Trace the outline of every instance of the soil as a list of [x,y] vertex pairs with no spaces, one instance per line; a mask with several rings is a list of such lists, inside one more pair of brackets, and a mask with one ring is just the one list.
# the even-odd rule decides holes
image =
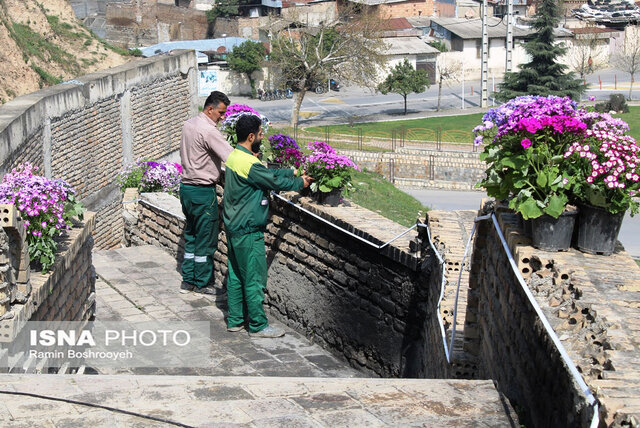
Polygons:
[[[120,65],[132,59],[134,57],[120,55],[102,43],[84,27],[76,17],[69,3],[65,0],[0,0],[0,75],[0,105],[18,96],[36,91],[54,82],[47,81],[36,72],[35,68],[42,70],[49,75],[62,81],[71,80],[79,76]],[[14,23],[26,25],[37,35],[38,39],[71,55],[70,59],[63,61],[54,59],[50,52],[36,49],[43,58],[22,49],[11,34]],[[46,17],[56,17],[64,30],[56,30]]]

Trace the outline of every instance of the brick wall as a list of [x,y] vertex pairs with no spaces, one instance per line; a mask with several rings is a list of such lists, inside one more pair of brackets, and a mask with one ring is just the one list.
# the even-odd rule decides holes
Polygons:
[[[613,256],[592,256],[572,249],[567,252],[544,252],[530,246],[530,240],[514,214],[499,212],[500,225],[518,267],[536,301],[586,382],[599,401],[601,422],[608,426],[633,425],[640,415],[637,405],[640,382],[636,357],[640,347],[635,340],[640,332],[640,323],[636,322],[640,298],[640,270],[619,244]],[[514,274],[492,222],[483,220],[479,226],[471,263],[472,271],[467,309],[467,319],[477,320],[464,331],[472,339],[465,341],[465,350],[482,358],[482,376],[493,379],[519,412],[520,421],[528,426],[589,426],[593,410],[586,404],[584,394],[574,381]]]
[[185,120],[197,113],[197,79],[195,55],[189,51],[180,51],[170,55],[137,60],[113,69],[77,78],[77,84],[57,85],[16,99],[0,107],[0,173],[7,171],[22,161],[29,161],[41,167],[45,176],[67,180],[74,187],[86,207],[98,214],[94,236],[97,248],[110,248],[119,246],[122,238],[121,194],[116,187],[115,178],[125,162],[139,157],[159,159],[179,149],[181,127]]
[[[265,235],[269,273],[266,302],[271,314],[345,358],[355,367],[381,376],[446,377],[446,370],[435,310],[440,284],[439,278],[432,281],[432,257],[409,252],[409,241],[416,233],[411,233],[382,250],[378,250],[325,224],[275,198],[271,205],[272,218]],[[125,241],[132,245],[151,244],[163,247],[181,261],[184,243],[182,237],[184,221],[178,199],[165,194],[143,194],[136,209],[127,209],[125,217]],[[366,239],[382,244],[405,228],[358,206],[330,208],[316,205],[304,198],[299,201],[304,207]],[[215,255],[215,282],[221,285],[226,278],[226,236],[221,231],[218,249]],[[364,226],[376,224],[375,230]]]

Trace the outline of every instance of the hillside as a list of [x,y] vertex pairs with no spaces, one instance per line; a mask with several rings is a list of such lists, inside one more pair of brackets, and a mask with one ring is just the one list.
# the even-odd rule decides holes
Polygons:
[[0,0],[0,88],[0,105],[20,95],[26,94],[51,85],[99,70],[114,67],[132,59],[126,52],[108,45],[89,31],[77,20],[69,3],[65,0]]

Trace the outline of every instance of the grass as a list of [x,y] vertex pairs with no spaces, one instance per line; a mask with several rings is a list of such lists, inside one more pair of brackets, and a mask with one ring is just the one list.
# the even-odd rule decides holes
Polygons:
[[32,69],[40,76],[41,81],[41,86],[43,85],[42,84],[47,85],[55,85],[61,82],[62,80],[52,75],[43,69],[35,65],[31,65]]
[[409,227],[414,225],[418,217],[422,218],[424,214],[428,209],[421,204],[418,200],[396,188],[382,176],[378,174],[364,170],[365,171],[354,173],[352,182],[354,189],[346,196],[355,203],[372,211],[376,212],[385,217],[404,226]]
[[306,132],[316,134],[324,138],[327,127],[331,135],[343,134],[357,136],[361,128],[365,137],[391,138],[395,129],[397,133],[404,128],[407,139],[435,141],[437,137],[436,130],[441,130],[441,141],[461,143],[471,143],[473,139],[472,129],[481,122],[482,113],[455,116],[438,116],[426,118],[395,121],[358,123],[351,126],[347,124],[324,127],[313,127],[305,128]]
[[75,75],[80,72],[80,67],[75,59],[73,55],[47,40],[43,36],[38,33],[33,31],[28,25],[12,22],[10,29],[10,34],[26,58],[35,57],[45,62],[50,61],[58,63],[65,70]]
[[630,109],[629,113],[619,114],[614,116],[620,118],[629,124],[630,129],[629,134],[634,137],[636,141],[640,141],[640,106],[630,106],[629,109]]
[[640,268],[640,260],[635,260],[635,261],[638,265]]

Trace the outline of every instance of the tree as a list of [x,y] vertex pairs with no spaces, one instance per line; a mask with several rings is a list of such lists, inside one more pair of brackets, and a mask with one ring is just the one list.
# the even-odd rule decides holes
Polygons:
[[[608,46],[606,47],[601,44],[595,32],[591,32],[583,34],[576,34],[572,48],[568,50],[567,57],[567,62],[571,71],[575,72],[579,75],[581,80],[584,80],[585,76],[599,69],[604,68],[608,61],[607,54]],[[584,28],[596,28],[593,24]]]
[[407,95],[412,92],[417,93],[424,92],[429,86],[429,79],[425,70],[416,70],[405,57],[403,62],[395,65],[391,72],[383,82],[378,85],[378,89],[381,93],[386,94],[390,92],[396,93],[402,95],[404,99],[404,113],[406,116],[407,110]]
[[635,73],[640,72],[640,26],[627,26],[625,30],[625,39],[622,51],[614,55],[613,62],[615,66],[621,70],[630,74],[630,85],[628,99],[631,100]]
[[206,12],[207,21],[210,23],[214,23],[216,18],[220,17],[227,18],[236,16],[240,15],[239,5],[243,4],[241,0],[216,0],[214,7]]
[[[451,59],[443,55],[439,55],[437,59],[436,72],[437,72],[438,90],[437,110],[439,113],[441,106],[441,94],[443,82],[457,81],[458,77],[461,72],[461,61]],[[448,50],[446,44],[438,40],[428,43],[433,47],[437,49],[441,52],[447,52]]]
[[227,61],[231,69],[237,72],[246,74],[249,80],[251,88],[251,93],[252,97],[256,97],[256,89],[255,80],[252,76],[253,73],[262,69],[262,64],[265,60],[266,50],[262,43],[248,40],[233,48],[233,50],[227,57]]
[[565,46],[556,44],[556,38],[554,34],[554,30],[560,19],[559,7],[556,0],[541,0],[538,6],[532,27],[536,30],[532,39],[525,44],[525,51],[531,56],[531,61],[521,65],[518,72],[506,73],[503,83],[499,85],[500,90],[495,97],[503,102],[520,95],[546,95],[569,96],[575,100],[586,90],[585,86],[579,79],[575,79],[572,72],[565,73],[567,66],[556,60],[566,52]]
[[272,62],[279,70],[281,79],[297,90],[292,109],[291,126],[297,126],[300,107],[309,86],[315,82],[323,81],[330,77],[344,80],[370,87],[375,86],[378,70],[385,62],[382,52],[385,46],[380,37],[380,20],[371,14],[363,13],[352,19],[353,9],[347,6],[340,10],[335,20],[324,22],[316,26],[305,26],[298,18],[285,22],[280,27],[285,27],[273,36],[270,58]]

